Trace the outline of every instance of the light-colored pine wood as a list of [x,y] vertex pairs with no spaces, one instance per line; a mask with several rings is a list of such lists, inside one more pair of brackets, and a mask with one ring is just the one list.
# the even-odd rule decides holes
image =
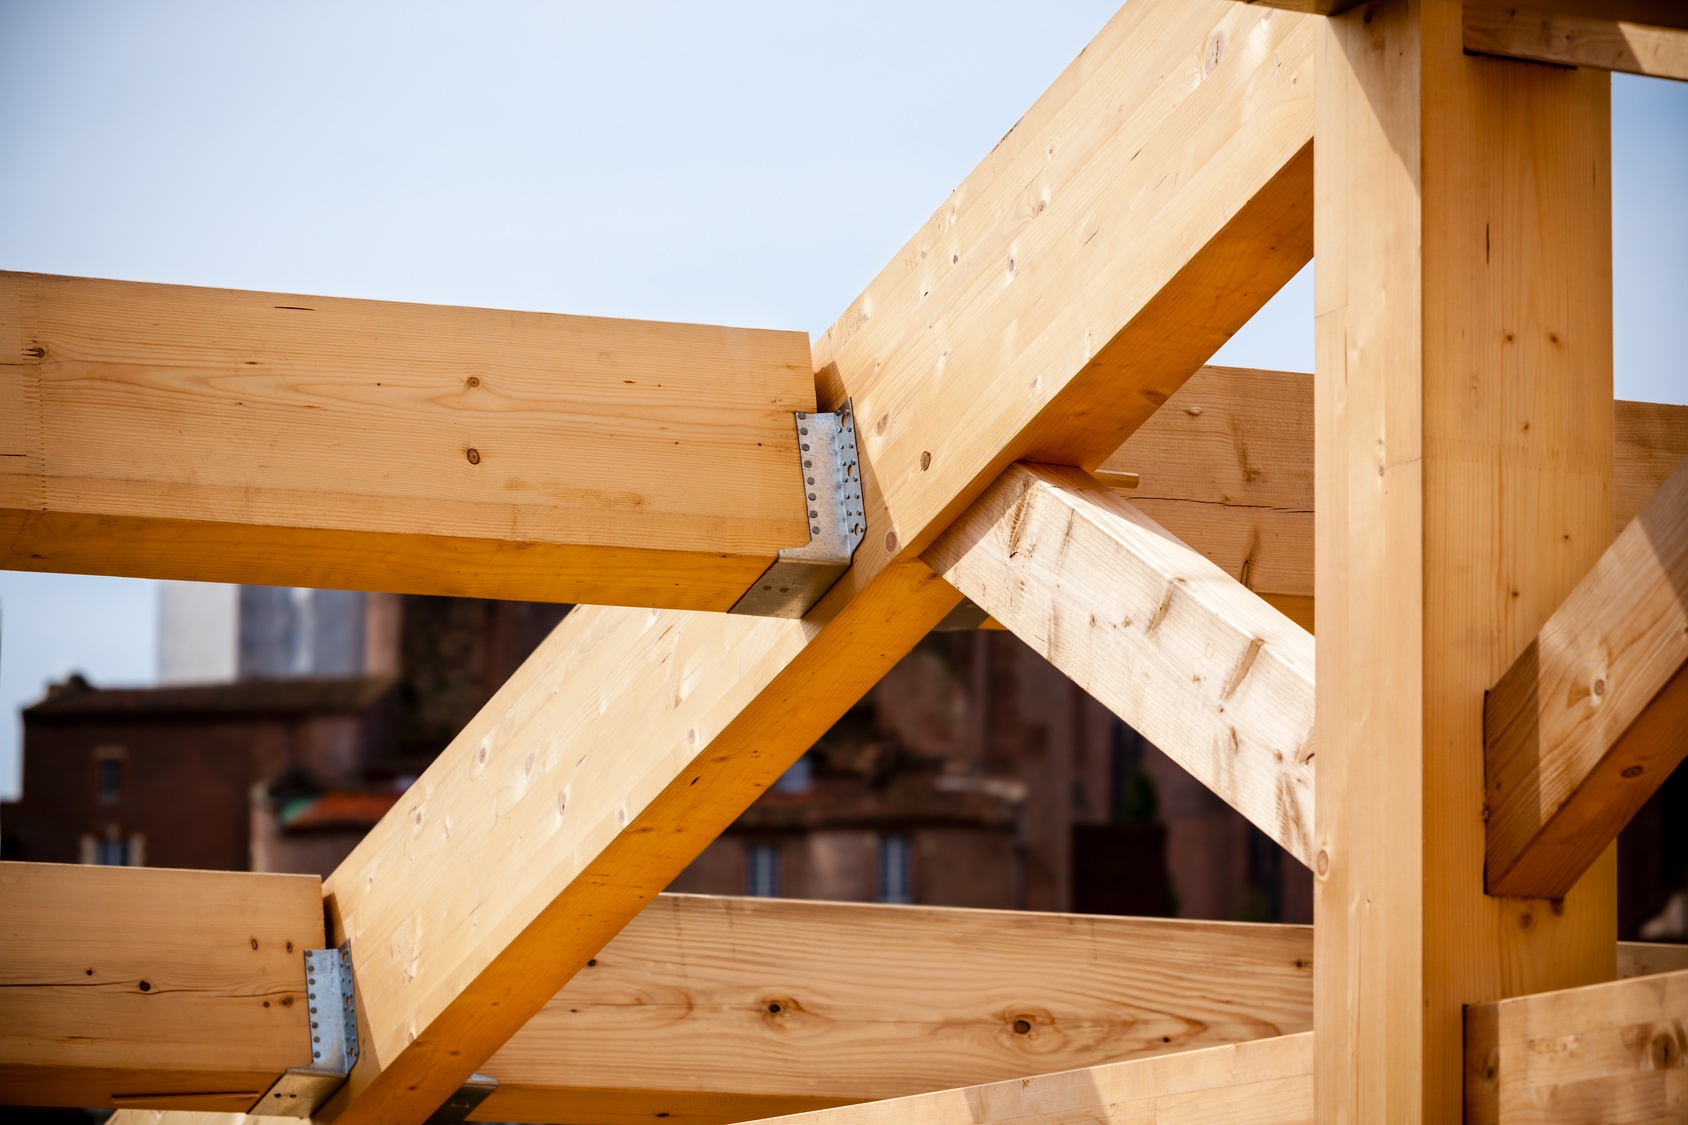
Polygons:
[[1688,16],[1678,4],[1674,12],[1635,13],[1669,20],[1674,13],[1673,27],[1615,18],[1610,13],[1554,11],[1552,4],[1502,4],[1487,0],[1468,2],[1465,7],[1464,49],[1476,53],[1688,81]]
[[1125,6],[814,346],[823,406],[854,395],[864,462],[869,535],[856,557],[857,576],[871,575],[889,556],[916,554],[1014,460],[1098,466],[1311,256],[1311,47],[1317,20],[1213,0]]
[[1317,203],[1315,461],[1318,702],[1315,1006],[1318,1106],[1321,1122],[1458,1121],[1462,1106],[1462,1006],[1609,979],[1615,970],[1615,872],[1610,852],[1561,901],[1494,899],[1483,891],[1483,695],[1612,540],[1612,444],[1609,75],[1464,55],[1458,0],[1394,0],[1326,20],[1319,56]]
[[1555,898],[1564,894],[1688,754],[1688,464],[1688,459],[1600,558],[1485,697],[1487,885],[1490,893]]
[[[1312,628],[1313,562],[1313,375],[1208,366],[1198,373],[1104,463],[1104,471],[1136,474],[1138,483],[1120,490],[1138,508],[1308,629]],[[1688,406],[1619,401],[1614,404],[1614,528],[1620,532],[1688,454]]]
[[959,600],[914,555],[1006,465],[1031,448],[1098,463],[1309,258],[1312,22],[1217,1],[1150,0],[1125,7],[813,350],[823,409],[855,400],[869,532],[850,570],[803,622],[747,622],[710,615],[594,610],[570,617],[326,884],[337,928],[349,934],[374,1045],[329,1113],[346,1122],[419,1122],[546,1003],[562,984]]
[[501,1084],[479,1111],[479,1118],[603,1125],[661,1114],[678,1125],[733,1122],[748,1104],[763,1116],[912,1094],[1311,1030],[1311,933],[1307,927],[665,895],[646,909],[482,1068]]
[[808,542],[792,412],[815,408],[804,334],[0,273],[0,565],[16,569],[725,610],[783,548]]
[[1667,943],[1637,942],[1618,942],[1617,978],[1621,979],[1667,972],[1688,971],[1688,945]]
[[1465,1013],[1465,1122],[1469,1125],[1622,1125],[1688,1120],[1688,1067],[1684,1061],[1684,1026],[1688,1024],[1688,972],[1675,972],[1472,1005]]
[[1309,867],[1314,849],[1313,637],[1083,470],[1014,464],[922,557],[941,575]]
[[258,874],[0,862],[0,1104],[99,1107],[161,1103],[186,1108],[245,1110],[286,1068],[310,1063],[303,950],[324,946],[320,880],[315,876]]
[[1145,1125],[1195,1125],[1222,1122],[1247,1122],[1251,1125],[1303,1125],[1313,1120],[1312,1090],[1313,1034],[1309,1032],[1233,1045],[845,1107],[780,1119],[783,1125]]

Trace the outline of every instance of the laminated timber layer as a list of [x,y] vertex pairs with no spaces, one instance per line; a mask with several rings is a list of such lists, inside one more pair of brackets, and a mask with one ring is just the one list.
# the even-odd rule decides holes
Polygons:
[[429,594],[727,610],[784,548],[808,543],[793,412],[815,409],[806,337],[794,333],[0,273],[0,564],[9,568]]

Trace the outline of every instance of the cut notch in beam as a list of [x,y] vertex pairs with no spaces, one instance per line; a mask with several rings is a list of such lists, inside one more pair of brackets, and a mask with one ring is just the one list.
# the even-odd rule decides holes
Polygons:
[[783,549],[810,541],[793,413],[816,408],[806,336],[795,333],[0,273],[0,565],[20,569],[486,597],[727,610]]
[[1314,680],[1312,636],[1082,470],[1024,464],[1012,466],[922,557],[947,580],[1309,867],[1313,862],[1313,736]]
[[1688,754],[1688,463],[1686,459],[1557,609],[1485,698],[1486,822],[1486,883],[1491,895],[1561,898]]
[[143,1107],[153,1105],[244,1112],[285,1069],[311,1063],[303,950],[324,945],[321,881],[317,876],[264,874],[0,862],[0,1105]]

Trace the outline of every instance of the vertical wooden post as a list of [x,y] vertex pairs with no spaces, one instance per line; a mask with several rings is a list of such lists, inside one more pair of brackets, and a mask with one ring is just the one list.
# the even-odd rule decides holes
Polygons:
[[1612,435],[1609,79],[1604,73],[1463,56],[1459,0],[1380,0],[1326,21],[1318,62],[1316,192],[1316,557],[1317,631],[1316,1080],[1319,1121],[1458,1121],[1461,1115],[1461,1005],[1611,978],[1615,963],[1615,865],[1610,850],[1563,901],[1500,899],[1483,894],[1483,695],[1612,538]]

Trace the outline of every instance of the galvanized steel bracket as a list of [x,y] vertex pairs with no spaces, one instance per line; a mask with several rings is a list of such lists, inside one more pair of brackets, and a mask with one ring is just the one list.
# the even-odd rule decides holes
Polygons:
[[730,610],[736,614],[799,619],[817,602],[849,567],[854,551],[865,536],[865,515],[852,405],[848,400],[837,413],[795,413],[795,419],[811,540],[803,547],[782,549],[775,561]]
[[346,1080],[358,1058],[359,1050],[349,942],[336,949],[305,950],[306,988],[311,1040],[312,1061],[309,1066],[291,1068],[283,1073],[248,1112],[252,1115],[310,1118]]
[[453,1095],[425,1120],[424,1125],[459,1125],[467,1120],[469,1115],[498,1088],[498,1080],[476,1072]]

